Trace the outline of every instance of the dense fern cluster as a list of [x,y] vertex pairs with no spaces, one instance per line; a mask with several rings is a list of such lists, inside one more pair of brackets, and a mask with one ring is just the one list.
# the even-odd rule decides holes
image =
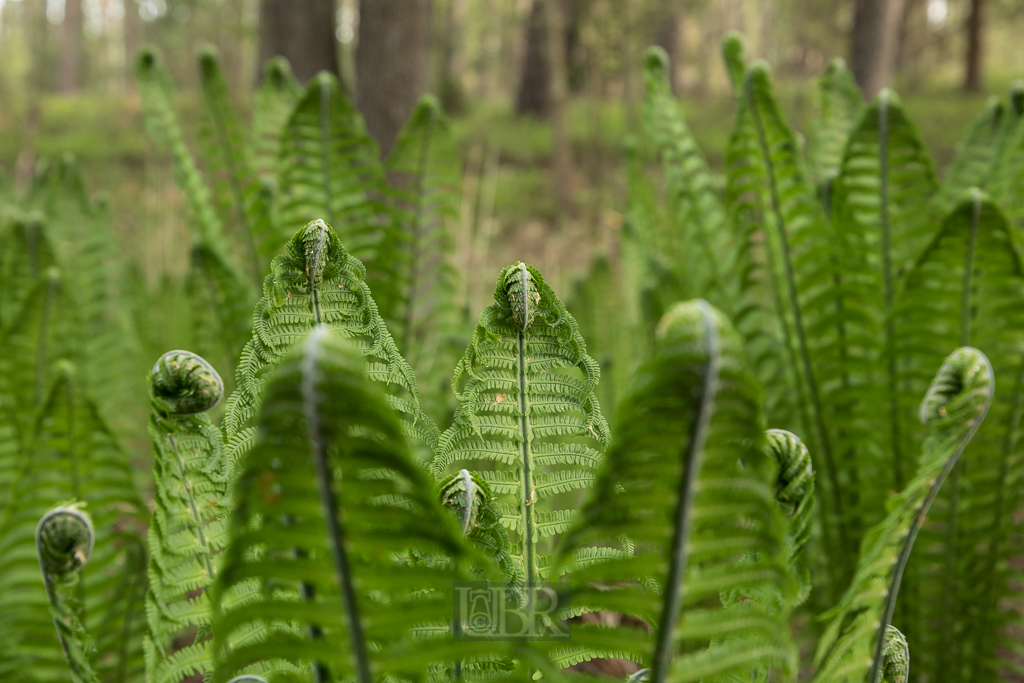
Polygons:
[[[885,92],[865,107],[841,62],[832,63],[822,82],[822,113],[806,156],[775,101],[764,64],[745,65],[739,40],[729,36],[723,50],[739,107],[722,192],[670,95],[664,54],[646,54],[645,138],[629,143],[630,205],[618,260],[599,259],[567,308],[537,269],[520,261],[503,269],[461,356],[447,227],[455,212],[457,158],[436,100],[424,98],[385,163],[336,80],[320,74],[303,90],[280,59],[269,62],[249,134],[244,131],[212,52],[199,57],[204,109],[198,165],[173,112],[168,80],[153,53],[143,54],[139,70],[150,129],[173,157],[196,229],[185,293],[196,352],[160,349],[145,389],[137,363],[159,337],[132,298],[140,278],[117,268],[101,207],[88,201],[71,161],[41,170],[0,241],[0,675],[11,681],[180,683],[193,675],[214,683],[569,679],[568,670],[596,657],[628,659],[638,681],[795,681],[801,668],[793,624],[818,645],[809,669],[815,683],[997,680],[1013,667],[1014,575],[1023,467],[1018,438],[1024,382],[1023,275],[1017,249],[1024,133],[1019,93],[984,112],[942,186],[895,94]],[[484,581],[530,637],[483,636],[461,600]],[[141,407],[148,410],[154,490],[148,516],[130,465]],[[830,606],[820,635],[800,611]],[[648,157],[662,167],[661,184],[650,180]],[[449,395],[438,379],[454,367]],[[601,408],[615,408],[613,428]]]

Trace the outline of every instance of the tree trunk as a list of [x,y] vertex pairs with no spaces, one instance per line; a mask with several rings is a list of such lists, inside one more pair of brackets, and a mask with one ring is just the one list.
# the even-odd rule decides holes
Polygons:
[[566,215],[571,214],[573,206],[572,187],[572,164],[571,151],[565,121],[565,108],[567,97],[567,84],[564,22],[565,18],[562,0],[545,0],[545,18],[550,29],[548,33],[548,53],[550,57],[550,77],[549,81],[551,117],[554,131],[554,182],[558,200],[557,210],[560,222],[564,223]]
[[881,89],[889,86],[892,78],[898,47],[900,20],[902,16],[904,0],[855,0],[854,19],[851,35],[850,61],[851,69],[865,97],[871,100]]
[[62,28],[61,63],[61,76],[60,80],[61,92],[66,93],[76,93],[81,87],[82,61],[82,35],[83,23],[82,0],[65,0],[65,11]]
[[257,79],[262,78],[264,62],[275,56],[283,56],[289,61],[294,75],[304,83],[321,71],[327,71],[336,76],[340,75],[337,54],[335,32],[335,0],[261,0],[259,36],[260,40],[259,61],[257,68]]
[[428,69],[430,41],[430,0],[361,0],[358,39],[355,58],[356,76],[356,102],[370,133],[378,142],[383,158],[389,154],[397,135],[408,119],[421,95],[425,92]]
[[125,87],[126,91],[133,92],[137,89],[136,82],[135,67],[142,42],[143,29],[138,5],[135,0],[124,0],[123,34],[126,70]]
[[983,0],[971,0],[971,9],[966,24],[967,37],[964,90],[968,92],[980,92],[982,88],[982,37],[983,15]]
[[538,117],[546,117],[550,110],[550,83],[551,71],[548,54],[549,44],[544,0],[533,0],[531,10],[526,29],[526,45],[524,53],[521,78],[515,104],[516,115],[530,114]]

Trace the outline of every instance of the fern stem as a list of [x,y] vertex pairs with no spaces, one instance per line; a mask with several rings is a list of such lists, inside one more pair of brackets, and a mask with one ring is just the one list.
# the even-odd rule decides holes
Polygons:
[[813,409],[815,426],[819,434],[819,443],[829,470],[833,506],[837,517],[840,544],[843,549],[849,548],[846,531],[846,524],[837,473],[829,438],[824,422],[818,388],[809,353],[798,294],[795,283],[785,219],[782,213],[773,163],[762,118],[751,91],[749,73],[745,80],[744,88],[758,136],[758,141],[766,168],[769,183],[772,211],[775,217],[782,255],[788,296],[792,310],[800,357]]
[[301,387],[303,402],[303,409],[307,423],[307,433],[331,547],[332,556],[348,619],[349,640],[359,683],[372,683],[368,655],[345,544],[345,537],[337,512],[337,503],[332,485],[333,474],[327,460],[327,444],[321,432],[319,406],[320,397],[316,386],[320,376],[317,365],[322,343],[329,333],[326,327],[318,325],[308,339],[302,361],[302,374]]
[[167,437],[168,443],[176,458],[179,469],[178,473],[184,483],[190,513],[195,523],[196,538],[200,545],[203,565],[208,577],[211,581],[215,579],[215,573],[212,565],[211,552],[204,530],[201,514],[194,495],[193,483],[187,477],[185,460],[181,455],[175,437],[168,432]]
[[[534,590],[537,579],[535,525],[535,493],[533,483],[533,467],[530,438],[529,405],[527,394],[526,364],[528,360],[525,350],[524,332],[520,330],[517,336],[519,407],[520,414],[521,450],[522,465],[523,535],[524,570],[527,588],[527,614],[532,616],[534,604]],[[524,276],[524,291],[526,285]]]
[[683,472],[680,479],[678,499],[675,514],[669,569],[662,614],[658,624],[658,635],[653,664],[652,683],[664,683],[668,674],[672,655],[672,645],[685,591],[685,576],[689,557],[687,548],[692,526],[691,511],[696,493],[694,485],[697,479],[718,387],[720,364],[720,347],[712,312],[708,304],[702,300],[697,302],[701,310],[704,327],[705,351],[708,357],[701,383],[700,408],[695,416],[686,450],[682,455]]

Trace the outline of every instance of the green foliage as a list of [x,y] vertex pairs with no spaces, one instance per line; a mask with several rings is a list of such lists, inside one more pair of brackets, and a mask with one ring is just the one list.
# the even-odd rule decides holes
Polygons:
[[818,667],[816,681],[862,681],[866,673],[869,681],[879,681],[884,667],[883,653],[902,578],[916,538],[932,503],[989,409],[994,389],[993,369],[984,354],[974,348],[964,347],[951,354],[943,364],[923,400],[919,412],[920,420],[929,429],[916,476],[891,504],[887,517],[865,535],[855,577],[841,602],[829,615],[832,620],[819,643],[815,660]]
[[[501,499],[502,523],[510,530],[526,584],[537,584],[548,573],[537,549],[543,539],[565,532],[576,513],[567,495],[589,488],[610,436],[594,390],[601,374],[597,362],[588,355],[574,319],[536,269],[521,262],[500,271],[492,304],[483,310],[469,346],[456,368],[451,384],[460,402],[453,424],[442,436],[432,468],[439,478],[455,465],[480,468],[479,475]],[[537,511],[542,504],[553,509]]]
[[851,72],[841,58],[833,58],[818,84],[820,99],[820,117],[816,122],[812,138],[813,144],[810,156],[810,163],[816,182],[820,185],[826,182],[838,172],[847,138],[856,126],[864,107],[862,95]]
[[[207,591],[216,577],[219,553],[227,543],[226,520],[229,473],[222,449],[222,435],[205,413],[221,399],[224,384],[214,369],[203,359],[186,351],[170,351],[159,359],[150,377],[151,420],[150,432],[154,448],[155,509],[149,534],[149,592],[147,599],[146,679],[148,683],[177,683],[195,672],[204,674],[212,669],[212,660],[205,641],[209,637],[213,611]],[[173,652],[171,642],[190,628],[198,629],[194,644]]]
[[379,385],[365,376],[362,353],[319,325],[277,367],[266,387],[259,419],[259,438],[240,468],[231,520],[231,535],[214,598],[220,604],[253,583],[260,589],[251,600],[226,607],[215,622],[216,681],[224,681],[236,672],[263,672],[270,682],[308,679],[298,673],[313,667],[319,680],[351,677],[364,683],[389,675],[423,681],[429,664],[454,658],[451,638],[412,638],[415,625],[446,624],[451,613],[452,568],[401,560],[413,553],[448,555],[458,568],[473,559],[455,520],[440,506],[422,469],[411,459],[400,421]]
[[[761,604],[738,610],[723,609],[718,594],[755,587],[788,597],[794,590],[787,567],[784,521],[771,482],[774,464],[762,449],[764,417],[760,388],[744,364],[741,339],[721,315],[705,302],[699,301],[675,306],[659,324],[657,352],[638,372],[633,391],[619,409],[616,440],[592,492],[569,531],[559,539],[558,566],[570,565],[574,604],[644,616],[654,631],[621,627],[615,630],[575,627],[572,647],[618,652],[652,667],[651,681],[701,681],[769,665],[789,674],[795,670],[795,655],[786,626],[787,609]],[[592,562],[587,550],[592,544],[629,537],[617,555]],[[707,650],[713,638],[723,639]]]
[[404,430],[432,451],[437,444],[438,434],[435,424],[422,410],[415,376],[407,361],[401,356],[377,308],[366,282],[364,265],[347,251],[332,228],[321,220],[315,220],[299,230],[287,244],[284,253],[275,258],[264,284],[264,294],[254,312],[254,334],[242,352],[236,376],[237,388],[228,400],[224,426],[230,462],[237,461],[251,445],[254,432],[248,423],[258,410],[265,369],[279,361],[299,338],[321,323],[353,340],[366,358],[368,377],[389,387],[390,404],[404,416]]

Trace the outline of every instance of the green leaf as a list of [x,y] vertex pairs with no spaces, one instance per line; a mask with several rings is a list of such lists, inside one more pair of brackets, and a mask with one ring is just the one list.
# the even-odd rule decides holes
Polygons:
[[438,429],[422,410],[415,375],[407,362],[400,354],[377,308],[366,282],[364,266],[347,251],[332,228],[318,219],[296,232],[281,255],[275,258],[264,284],[264,295],[255,308],[253,336],[243,349],[236,373],[237,388],[229,398],[223,424],[231,463],[237,461],[251,445],[250,421],[258,410],[267,368],[279,362],[295,343],[317,325],[324,324],[354,341],[366,359],[368,378],[387,386],[391,405],[402,414],[405,431],[432,453],[437,443]]
[[883,654],[903,575],[921,525],[947,477],[984,418],[991,403],[994,387],[992,367],[982,352],[965,346],[952,353],[939,370],[921,404],[919,415],[929,432],[916,475],[902,492],[893,500],[887,517],[865,535],[854,579],[840,603],[827,616],[832,620],[819,643],[815,659],[817,683],[848,681],[880,681],[884,663]]
[[830,61],[825,73],[818,83],[820,115],[814,123],[810,161],[818,184],[838,172],[848,137],[860,118],[864,107],[863,96],[844,60],[836,56]]
[[[438,479],[454,467],[478,468],[481,476],[509,507],[506,520],[527,585],[541,582],[537,502],[554,495],[553,509],[566,509],[572,499],[560,495],[589,488],[595,467],[609,441],[608,427],[594,392],[600,373],[598,363],[588,355],[574,320],[537,270],[519,261],[500,272],[492,304],[483,310],[471,342],[453,375],[452,387],[460,401],[454,423],[442,436],[433,467]],[[493,471],[496,462],[505,466]]]
[[[726,592],[760,590],[787,597],[793,592],[783,518],[771,483],[776,464],[764,453],[764,416],[759,385],[744,365],[741,339],[724,318],[704,301],[676,305],[659,324],[657,352],[636,376],[633,391],[618,409],[617,436],[592,493],[568,533],[561,538],[556,566],[572,567],[572,602],[594,609],[612,610],[640,616],[653,626],[653,634],[627,627],[594,629],[574,627],[573,646],[599,652],[624,651],[629,658],[652,668],[651,681],[701,681],[732,674],[743,675],[769,665],[788,673],[795,671],[795,654],[786,625],[787,611],[754,605],[751,609],[729,610],[708,600]],[[581,549],[626,535],[630,542],[618,556],[587,564],[572,559]]]
[[249,163],[260,179],[276,187],[279,153],[283,129],[291,113],[303,90],[301,85],[294,76],[287,60],[282,57],[272,57],[263,65],[263,79],[256,93],[256,101],[254,106],[248,154]]
[[225,681],[239,671],[269,670],[268,681],[296,680],[286,672],[316,668],[320,680],[353,679],[367,683],[390,675],[413,681],[424,680],[429,665],[473,652],[473,647],[457,648],[450,638],[416,639],[412,634],[417,625],[448,624],[452,613],[452,567],[409,561],[412,556],[448,555],[458,567],[485,560],[462,541],[458,523],[439,504],[424,471],[411,459],[401,424],[379,384],[365,377],[362,353],[321,326],[300,341],[269,378],[260,415],[258,441],[241,465],[230,527],[230,539],[218,581],[215,604],[252,584],[259,588],[253,599],[225,608],[215,621],[214,638],[217,667],[213,681]]
[[[213,367],[200,357],[185,351],[170,351],[159,359],[149,378],[151,409],[150,430],[154,450],[155,510],[149,533],[150,560],[149,565],[150,590],[146,600],[149,631],[145,642],[147,683],[178,683],[194,671],[204,674],[212,669],[212,658],[201,641],[211,626],[213,611],[207,591],[215,579],[220,553],[226,544],[226,520],[229,471],[222,450],[222,435],[205,414],[223,395],[223,383]],[[172,642],[190,627],[196,627],[201,635],[186,652],[172,650]]]

